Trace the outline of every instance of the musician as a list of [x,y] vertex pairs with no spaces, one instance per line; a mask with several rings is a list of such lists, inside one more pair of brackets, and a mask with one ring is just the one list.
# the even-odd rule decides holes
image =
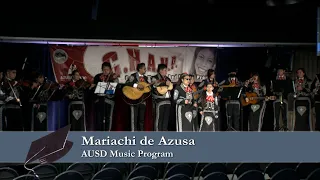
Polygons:
[[[262,98],[258,98],[258,103],[256,104],[252,104],[250,107],[249,119],[248,124],[249,131],[261,131],[263,124],[263,120],[266,107],[266,101],[268,101],[268,98],[263,98],[264,97],[266,97],[267,89],[266,91],[266,86],[262,84],[258,73],[253,73],[253,75],[251,79],[245,82],[246,92],[256,93],[258,97],[262,97]],[[247,98],[244,94],[245,101],[248,103],[251,100],[248,96]]]
[[214,88],[218,86],[218,84],[216,80],[216,75],[214,70],[213,69],[209,69],[207,72],[207,78],[205,79],[199,84],[198,89],[201,90],[199,89],[204,89],[204,90],[206,89],[206,85],[210,83],[211,84],[215,87]]
[[311,94],[310,87],[312,82],[307,76],[304,69],[303,68],[299,68],[296,72],[296,78],[294,84],[295,89],[295,93],[294,98],[295,96],[294,105],[294,109],[295,121],[293,124],[293,130],[296,131],[308,131],[312,130],[313,123],[312,123],[311,102],[310,96]]
[[47,131],[48,127],[47,121],[48,115],[47,117],[48,100],[50,96],[50,92],[48,88],[49,87],[45,87],[46,81],[44,75],[40,73],[35,73],[33,78],[32,81],[31,89],[29,95],[30,104],[31,112],[31,130],[34,131]]
[[82,79],[78,70],[73,70],[71,76],[72,74],[72,76],[71,80],[67,83],[66,84],[66,88],[67,94],[66,92],[67,98],[71,101],[69,102],[68,115],[68,123],[72,125],[71,128],[72,131],[86,131],[86,123],[85,116],[86,118],[85,111],[85,105],[84,101],[85,99],[84,94],[85,96],[85,90],[91,85],[86,82],[86,81]]
[[3,78],[3,71],[0,71],[0,119],[1,117],[0,122],[0,131],[2,131],[4,127],[5,123],[4,125],[4,119],[2,113],[3,115],[3,109],[5,102],[4,103],[5,97],[5,95],[3,91],[2,90],[1,85]]
[[9,67],[6,71],[5,76],[2,82],[1,83],[1,89],[4,94],[5,98],[5,100],[4,100],[6,104],[4,106],[5,110],[4,115],[6,120],[5,123],[6,125],[5,130],[10,131],[22,131],[24,130],[23,123],[23,118],[21,109],[20,94],[22,90],[17,81],[15,80],[17,71],[15,67]]
[[201,115],[200,127],[199,131],[219,131],[219,121],[218,123],[219,114],[218,99],[214,93],[214,91],[213,93],[214,88],[213,84],[209,82],[209,83],[206,84],[206,91],[203,91],[198,101],[199,106],[199,110]]
[[167,66],[164,64],[159,64],[158,67],[157,71],[157,75],[151,77],[154,89],[153,90],[153,97],[155,105],[155,117],[154,130],[157,131],[168,131],[169,115],[170,117],[171,101],[170,102],[171,95],[170,90],[168,90],[165,94],[161,94],[157,91],[157,87],[161,87],[166,86],[167,88],[171,85],[172,85],[170,78],[167,77]]
[[[131,117],[131,130],[134,131],[144,131],[145,116],[146,104],[145,98],[143,95],[138,101],[140,102],[136,105],[130,105]],[[130,75],[126,83],[127,86],[131,86],[135,88],[142,89],[144,88],[143,85],[137,84],[140,82],[144,82],[149,83],[148,80],[147,76],[145,76],[146,70],[146,68],[145,63],[141,63],[137,65],[137,72]]]
[[[115,103],[114,98],[114,93],[112,94],[98,94],[98,100],[96,100],[95,105],[97,111],[96,112],[96,121],[95,126],[96,124],[96,130],[101,131],[110,131],[112,127],[113,117],[114,107]],[[111,83],[113,82],[117,83],[119,82],[118,77],[115,73],[113,73],[111,65],[109,62],[104,62],[101,67],[102,73],[97,74],[94,78],[94,81],[92,87],[97,86],[99,82]],[[107,85],[110,86],[110,84]]]
[[[234,129],[235,131],[239,131],[240,129],[241,108],[240,104],[239,99],[240,98],[232,96],[230,97],[229,97],[225,104],[228,121],[230,128]],[[232,87],[241,87],[242,83],[237,77],[237,70],[232,70],[228,75],[229,77],[225,81],[223,85],[226,85]]]
[[314,101],[314,105],[316,118],[316,125],[315,129],[316,131],[320,131],[320,90],[319,92],[320,84],[320,74],[316,74],[316,76],[313,82],[312,83],[311,88],[313,96]]
[[192,93],[192,89],[189,86],[191,78],[187,73],[185,73],[180,76],[180,83],[176,88],[174,92],[174,100],[176,103],[176,124],[177,130],[178,132],[187,131],[196,131],[198,130],[197,111],[197,104],[193,97]]
[[[289,94],[293,92],[292,83],[289,77],[286,76],[286,72],[284,68],[280,67],[279,67],[277,71],[277,74],[275,79],[271,81],[271,90],[276,97],[277,97],[275,101],[273,102],[274,122],[274,130],[277,131],[287,131],[289,127],[290,127],[288,123],[289,107],[288,98]],[[280,119],[280,114],[282,118],[282,122]]]
[[191,75],[189,75],[191,79],[190,82],[189,86],[192,90],[194,99],[197,100],[199,97],[200,91],[198,91],[198,87],[196,83],[195,82],[195,76],[190,74]]

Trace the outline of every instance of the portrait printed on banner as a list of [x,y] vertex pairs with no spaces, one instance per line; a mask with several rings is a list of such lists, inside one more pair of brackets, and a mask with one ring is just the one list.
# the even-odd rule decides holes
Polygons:
[[192,63],[193,66],[191,66],[190,73],[199,76],[205,76],[202,78],[206,78],[208,69],[212,69],[215,70],[217,61],[216,60],[216,48],[198,47],[195,50]]

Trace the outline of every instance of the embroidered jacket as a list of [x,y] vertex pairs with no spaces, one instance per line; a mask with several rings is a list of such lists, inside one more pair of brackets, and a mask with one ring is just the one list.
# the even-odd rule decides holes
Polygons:
[[262,83],[249,83],[248,87],[246,88],[246,92],[252,92],[256,93],[259,97],[263,97],[266,96],[267,92],[266,86],[261,84]]
[[174,98],[173,98],[177,105],[183,105],[185,104],[185,100],[189,100],[189,104],[194,104],[196,103],[193,97],[192,90],[189,86],[186,86],[182,84],[180,85],[178,85],[174,91]]
[[[298,96],[306,96],[310,95],[311,91],[310,89],[311,85],[311,80],[310,80],[306,78],[296,78],[296,79],[294,83],[295,89],[296,87],[296,92]],[[299,91],[297,88],[299,87],[300,85],[302,88],[303,89]]]
[[199,97],[198,102],[199,106],[198,106],[200,111],[217,111],[218,109],[218,99],[213,92],[211,94],[205,91],[205,92],[202,93],[200,99]]
[[148,83],[149,83],[148,81],[148,77],[144,75],[140,75],[137,71],[136,73],[131,74],[128,78],[125,84],[128,86],[137,87],[138,84],[136,83],[143,82],[141,81]]

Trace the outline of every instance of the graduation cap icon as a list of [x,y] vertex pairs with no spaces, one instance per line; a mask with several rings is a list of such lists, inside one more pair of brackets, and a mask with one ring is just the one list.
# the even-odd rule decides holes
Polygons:
[[67,140],[68,133],[72,125],[68,125],[52,133],[32,142],[28,153],[26,158],[25,165],[26,165],[37,160],[42,164],[46,163],[50,163],[54,162],[58,160],[67,154],[71,149],[74,143]]

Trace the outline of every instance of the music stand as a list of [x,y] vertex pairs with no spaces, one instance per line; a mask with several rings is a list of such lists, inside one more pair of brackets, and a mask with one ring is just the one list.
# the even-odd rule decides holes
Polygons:
[[115,93],[116,88],[118,83],[108,82],[98,82],[98,83],[95,89],[94,94],[95,94],[101,98],[103,98],[103,130],[104,132],[106,129],[106,121],[105,102],[105,97],[110,95],[114,95]]
[[[225,100],[226,100],[226,107],[227,125],[228,123],[227,131],[238,131],[232,127],[231,121],[231,117],[228,113],[228,110],[227,105],[230,104],[235,104],[239,105],[240,115],[240,119],[241,127],[243,127],[243,123],[242,112],[243,110],[241,105],[239,101],[240,96],[241,94],[242,88],[240,87],[224,87],[220,94],[221,98]],[[236,104],[235,101],[238,101]],[[234,110],[233,108],[232,112]]]

